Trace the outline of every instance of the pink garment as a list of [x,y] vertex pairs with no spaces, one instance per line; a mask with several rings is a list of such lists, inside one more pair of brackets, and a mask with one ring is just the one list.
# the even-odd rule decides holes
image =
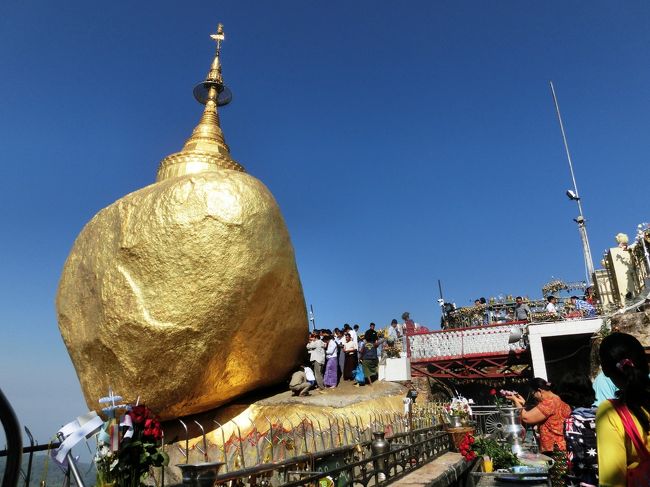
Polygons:
[[419,325],[417,327],[413,320],[409,319],[404,322],[403,327],[404,333],[411,335],[419,333],[427,333],[430,331],[426,327]]

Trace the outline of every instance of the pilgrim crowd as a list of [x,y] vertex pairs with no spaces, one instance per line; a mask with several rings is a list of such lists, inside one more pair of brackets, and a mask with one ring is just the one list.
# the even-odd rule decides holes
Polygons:
[[[500,391],[504,396],[522,409],[521,419],[525,425],[536,427],[538,434],[540,451],[554,458],[558,464],[563,465],[562,485],[575,486],[650,486],[650,381],[648,361],[644,347],[634,336],[617,331],[603,338],[599,349],[600,371],[592,382],[588,377],[569,371],[557,385],[540,378],[530,379],[528,398],[514,392]],[[323,393],[347,380],[359,386],[376,382],[380,357],[394,348],[398,350],[405,328],[394,320],[386,332],[377,332],[373,322],[365,333],[360,334],[358,328],[345,325],[342,329],[328,330],[315,330],[310,334],[306,349],[309,353],[309,363],[293,374],[290,388],[295,395],[308,395],[311,387]]]
[[476,327],[485,325],[500,324],[518,321],[557,321],[566,319],[587,318],[596,317],[599,313],[600,303],[593,286],[588,286],[582,296],[573,295],[568,298],[559,298],[551,294],[542,301],[531,301],[520,296],[513,299],[510,295],[506,300],[492,298],[488,300],[484,297],[475,299],[473,306],[456,308],[456,304],[445,302],[440,298],[439,303],[442,309],[441,324],[442,329],[469,327]]
[[375,323],[370,323],[366,332],[360,332],[359,325],[344,324],[342,328],[313,330],[309,335],[306,345],[309,360],[292,375],[289,387],[293,394],[302,396],[309,395],[310,389],[317,389],[319,393],[324,393],[329,389],[335,388],[343,381],[349,381],[357,387],[364,385],[370,385],[378,379],[379,360],[383,357],[399,357],[401,351],[405,349],[404,337],[406,332],[417,329],[419,326],[411,320],[409,313],[405,312],[402,316],[403,322],[399,323],[395,318],[386,330],[377,331]]
[[[521,418],[524,424],[536,427],[539,438],[539,450],[565,465],[564,481],[570,486],[650,486],[650,373],[645,349],[635,336],[619,332],[613,332],[605,337],[600,345],[598,355],[600,370],[594,380],[573,371],[567,372],[557,386],[541,378],[530,379],[528,398],[514,392],[500,391],[504,396],[522,409]],[[315,330],[310,334],[306,344],[309,360],[291,377],[290,388],[294,395],[306,396],[312,388],[324,394],[344,381],[351,381],[355,386],[370,385],[378,379],[378,365],[382,356],[399,356],[405,332],[418,328],[405,312],[403,324],[394,319],[386,331],[377,332],[373,322],[364,333],[359,333],[359,327],[346,324],[342,328]]]

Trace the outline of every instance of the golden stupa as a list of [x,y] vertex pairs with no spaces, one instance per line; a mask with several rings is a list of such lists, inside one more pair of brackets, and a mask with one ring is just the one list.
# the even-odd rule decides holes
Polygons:
[[218,107],[231,100],[222,78],[219,49],[224,38],[222,25],[212,37],[218,46],[207,78],[195,88],[195,96],[206,106],[200,121],[180,152],[163,158],[154,184],[127,195],[100,211],[81,231],[64,266],[57,294],[58,325],[76,370],[89,408],[98,409],[97,400],[111,388],[132,401],[138,397],[165,419],[206,411],[244,393],[283,380],[301,358],[308,326],[305,305],[290,238],[278,205],[267,188],[232,159],[219,122]]

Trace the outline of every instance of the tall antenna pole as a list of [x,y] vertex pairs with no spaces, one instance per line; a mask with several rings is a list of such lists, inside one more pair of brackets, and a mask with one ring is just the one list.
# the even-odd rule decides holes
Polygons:
[[576,201],[579,212],[579,216],[573,220],[577,223],[582,242],[585,266],[587,283],[591,284],[594,271],[594,266],[589,243],[581,201],[578,191],[572,162],[564,127],[557,98],[554,87],[553,82],[550,80],[550,86],[560,127],[573,185],[573,191],[567,191],[567,196],[572,200]]
[[438,285],[440,297],[438,301],[440,307],[441,317],[441,327],[444,328],[444,325],[447,321],[447,314],[445,311],[445,303],[444,301],[441,281],[442,280],[438,279]]
[[309,321],[311,322],[312,326],[312,330],[315,330],[315,317],[313,307],[314,306],[310,304]]

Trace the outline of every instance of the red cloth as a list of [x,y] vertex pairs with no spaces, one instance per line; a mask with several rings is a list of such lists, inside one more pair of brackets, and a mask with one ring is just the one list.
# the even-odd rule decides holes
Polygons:
[[410,319],[405,321],[404,326],[404,333],[410,335],[418,333],[427,333],[429,332],[428,328],[424,327],[425,326],[418,325],[417,329],[416,330],[415,324],[413,320]]
[[630,469],[628,467],[626,478],[628,487],[644,487],[650,485],[650,454],[645,446],[645,442],[640,435],[629,410],[625,405],[618,400],[610,400],[620,417],[625,430],[626,436],[630,439],[640,458],[640,462],[636,468]]

